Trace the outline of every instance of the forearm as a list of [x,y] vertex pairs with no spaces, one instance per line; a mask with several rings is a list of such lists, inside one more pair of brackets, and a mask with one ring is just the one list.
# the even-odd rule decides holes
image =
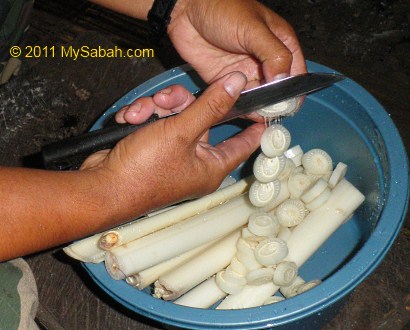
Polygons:
[[2,238],[0,242],[0,261],[9,259],[55,246],[80,238],[124,220],[120,210],[111,184],[105,183],[102,177],[91,171],[57,172],[27,169],[9,168],[0,168],[0,196],[1,200],[0,215],[2,226]]
[[151,8],[154,0],[91,0],[91,2],[95,3],[109,9],[114,11],[125,15],[143,20],[147,20],[147,16],[148,12]]

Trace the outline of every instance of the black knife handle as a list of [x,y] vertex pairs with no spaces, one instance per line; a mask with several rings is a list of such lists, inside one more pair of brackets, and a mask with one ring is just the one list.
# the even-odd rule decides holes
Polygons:
[[147,121],[139,125],[123,124],[118,124],[116,123],[105,128],[93,131],[74,137],[52,143],[43,147],[41,152],[44,166],[46,169],[53,170],[67,170],[78,169],[84,160],[91,154],[97,151],[113,148],[118,141],[135,131],[158,120],[159,118],[157,114],[153,114]]

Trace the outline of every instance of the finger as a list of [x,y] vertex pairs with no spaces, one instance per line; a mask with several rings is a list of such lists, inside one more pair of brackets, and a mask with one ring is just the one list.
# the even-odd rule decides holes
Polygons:
[[[265,12],[265,21],[270,30],[271,33],[275,35],[280,42],[289,50],[292,55],[290,70],[290,72],[280,72],[279,75],[288,74],[293,75],[305,73],[307,72],[306,64],[304,56],[296,34],[291,25],[283,18],[269,10]],[[265,62],[263,68],[264,76],[270,81],[274,80],[276,75],[279,74],[273,71],[275,66],[270,60]],[[281,77],[280,76],[275,78],[277,79]]]
[[262,64],[262,68],[265,80],[269,82],[273,80],[278,76],[281,77],[290,75],[292,61],[293,57],[291,52],[279,38],[275,36],[267,26],[263,22],[259,22],[252,32],[252,35],[258,35],[258,38],[250,36],[247,39],[247,48],[250,53],[254,54]]
[[120,124],[122,124],[126,123],[124,116],[125,111],[128,109],[129,105],[127,105],[125,106],[115,113],[115,121]]
[[144,122],[156,111],[156,106],[153,101],[151,97],[143,97],[138,99],[132,103],[124,107],[115,114],[115,119],[118,123],[122,123],[139,124]]
[[242,72],[233,72],[223,77],[208,87],[205,91],[190,107],[175,118],[175,124],[178,125],[180,130],[186,134],[189,138],[196,137],[196,141],[212,126],[217,123],[227,114],[234,104],[247,82],[246,77]]
[[160,91],[153,96],[153,100],[155,104],[161,108],[170,110],[173,112],[179,112],[183,110],[189,106],[195,99],[192,93],[187,90],[186,88],[181,85],[172,85]]
[[[236,168],[243,162],[247,160],[251,155],[260,145],[260,140],[265,128],[264,124],[257,123],[250,126],[240,133],[219,144],[215,147],[213,147],[208,144],[198,144],[197,150],[200,157],[203,151],[208,152],[208,156],[210,151],[213,160],[218,160],[218,165],[212,162],[210,166],[216,167],[217,165],[221,166],[220,170],[225,173],[229,173]],[[206,157],[205,153],[202,157]]]
[[173,85],[157,92],[153,97],[143,97],[126,106],[117,112],[115,118],[118,123],[122,123],[139,124],[145,122],[154,113],[161,117],[169,114],[173,112],[180,112],[195,100],[195,97],[186,89],[181,85]]
[[[280,41],[288,48],[292,55],[292,60],[290,72],[290,75],[302,74],[307,72],[306,62],[300,45],[296,34],[293,29],[288,23],[284,21],[284,24],[280,28],[274,26],[270,28],[272,32],[276,30],[275,34]],[[269,71],[271,68],[269,67],[269,63],[268,61],[266,67],[263,67],[264,74],[265,76],[265,71],[269,77]]]
[[265,129],[265,125],[260,123],[256,123],[246,129],[240,133],[220,144],[216,146],[220,150],[225,154],[226,160],[226,166],[225,170],[228,172],[232,171],[249,158],[253,152],[255,152],[260,145],[261,137]]

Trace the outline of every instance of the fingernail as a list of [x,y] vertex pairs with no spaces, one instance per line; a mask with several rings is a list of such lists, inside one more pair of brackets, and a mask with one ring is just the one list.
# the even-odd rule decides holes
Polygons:
[[137,102],[137,103],[131,105],[126,111],[128,113],[134,112],[138,112],[140,111],[142,106],[141,103]]
[[168,95],[171,94],[172,90],[171,88],[167,88],[160,90],[159,93],[162,94]]
[[230,76],[225,80],[224,85],[224,87],[227,93],[233,97],[235,97],[240,94],[240,93],[244,88],[247,82],[247,78],[246,77],[243,73],[239,72],[234,72],[230,74]]
[[277,81],[288,77],[289,75],[286,73],[283,73],[276,75],[273,77],[273,81]]

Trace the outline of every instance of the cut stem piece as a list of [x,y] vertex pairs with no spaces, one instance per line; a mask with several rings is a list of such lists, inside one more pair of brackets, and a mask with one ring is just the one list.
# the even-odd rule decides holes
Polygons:
[[256,212],[249,217],[248,228],[250,232],[257,236],[277,236],[278,233],[281,227],[278,220],[272,213],[260,212]]
[[333,188],[344,178],[347,171],[347,165],[341,162],[339,162],[331,175],[328,181],[328,184],[330,188]]
[[289,253],[287,260],[295,262],[299,268],[342,224],[346,218],[350,216],[360,205],[365,199],[363,194],[359,191],[350,183],[344,179],[333,189],[332,193],[327,202],[317,209],[309,213],[304,220],[304,221],[294,228],[290,237],[287,243],[288,245]]
[[176,304],[189,307],[198,308],[209,308],[227,295],[224,291],[222,291],[216,283],[215,276],[212,277],[200,284],[183,295],[173,302]]
[[[117,236],[116,240],[122,244],[125,244],[161,229],[167,227],[226,202],[248,191],[250,186],[254,180],[253,176],[241,180],[231,185],[196,200],[184,203],[175,207],[169,208],[164,212],[158,211],[148,217],[144,217],[110,230],[109,232],[115,232]],[[109,247],[105,242],[100,246],[101,237],[108,232],[103,232],[78,241],[71,244],[63,249],[65,253],[71,257],[84,262],[90,262],[97,263],[103,261],[105,256],[105,249],[108,250],[116,246]]]
[[320,280],[313,280],[302,284],[297,287],[297,294],[300,294],[309,290],[313,288],[322,283],[322,281]]
[[272,158],[268,157],[261,153],[256,159],[253,166],[253,173],[255,177],[259,182],[266,183],[275,180],[279,175],[285,167],[286,159],[283,155],[280,155]]
[[240,292],[246,284],[247,282],[246,278],[244,276],[237,273],[231,270],[230,271],[229,269],[218,272],[216,276],[216,282],[220,289],[228,294],[234,294]]
[[271,266],[276,264],[284,259],[288,254],[288,248],[286,242],[277,237],[275,238],[270,238],[266,240],[259,243],[255,250],[255,257],[257,261],[261,264],[265,266]]
[[297,225],[302,222],[306,214],[305,207],[304,203],[299,200],[295,199],[288,199],[281,204],[277,207],[275,213],[280,224],[285,227],[293,227]]
[[267,305],[283,301],[285,298],[278,296],[271,296],[273,297],[269,297],[263,304],[263,305]]
[[270,282],[265,284],[254,286],[246,285],[239,293],[227,296],[217,307],[216,309],[239,309],[257,307],[262,305],[267,299],[275,294],[275,293],[280,288],[272,283],[274,282]]
[[313,185],[302,194],[301,199],[304,203],[309,203],[319,196],[328,186],[327,182],[321,178],[319,178]]
[[296,174],[291,174],[288,180],[287,186],[290,194],[293,198],[298,199],[299,199],[302,194],[312,185],[312,182],[308,175],[307,175],[303,173],[294,173]]
[[298,294],[297,291],[300,285],[304,284],[305,282],[303,278],[299,276],[297,276],[293,282],[290,285],[286,286],[282,286],[280,287],[280,291],[285,298],[290,298],[297,295]]
[[324,175],[332,170],[332,160],[328,153],[321,149],[311,149],[303,155],[302,160],[302,164],[305,170],[310,173],[316,175]]
[[270,182],[266,183],[262,183],[256,180],[251,186],[249,192],[249,198],[252,204],[257,207],[262,207],[267,205],[275,200],[279,194],[281,188],[281,184],[279,180],[277,180]]
[[132,275],[126,278],[127,283],[141,290],[142,290],[156,281],[159,277],[176,268],[191,259],[211,246],[215,241],[205,244],[176,257],[158,264],[152,267],[146,269],[134,275]]
[[118,247],[106,253],[106,266],[107,270],[112,277],[116,279],[123,279],[123,274],[130,276],[164,261],[175,257],[206,243],[223,237],[246,224],[248,217],[256,210],[250,203],[247,195],[243,195],[212,209],[205,213],[197,215],[183,222],[164,229],[123,246]]
[[259,110],[256,112],[262,116],[269,118],[275,118],[281,116],[289,115],[292,114],[298,110],[300,102],[299,99],[301,98],[292,98],[287,100],[268,106],[267,106]]
[[300,145],[297,145],[285,151],[284,156],[291,160],[292,160],[296,167],[301,166],[302,164],[303,149],[302,149]]
[[291,137],[290,133],[284,126],[280,125],[273,125],[266,128],[261,138],[261,147],[262,151],[265,155],[269,157],[273,157],[281,155],[288,149],[291,141]]
[[298,274],[298,270],[297,265],[293,262],[284,261],[276,265],[275,271],[273,277],[273,283],[276,285],[281,286],[285,286],[289,285],[294,281]]
[[177,268],[159,278],[155,283],[155,291],[154,296],[158,298],[162,298],[166,300],[172,300],[179,297],[194,287],[228,266],[236,251],[236,242],[240,236],[240,232],[236,231],[225,238],[215,243],[205,251],[196,256]]

